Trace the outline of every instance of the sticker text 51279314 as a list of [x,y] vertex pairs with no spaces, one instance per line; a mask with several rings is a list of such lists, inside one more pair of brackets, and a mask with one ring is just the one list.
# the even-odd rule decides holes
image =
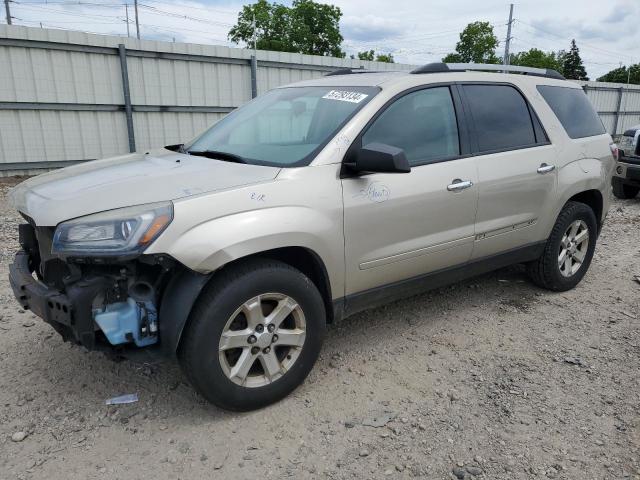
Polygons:
[[359,103],[369,95],[363,93],[352,91],[335,90],[331,90],[321,98],[333,100],[344,101],[352,103]]

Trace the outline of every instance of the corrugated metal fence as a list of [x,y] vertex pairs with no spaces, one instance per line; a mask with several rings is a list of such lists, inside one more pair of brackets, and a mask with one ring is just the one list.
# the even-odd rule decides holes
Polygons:
[[341,67],[361,67],[375,69],[397,69],[398,65],[277,52],[258,51],[255,59],[250,50],[217,46],[147,41],[127,38],[86,34],[78,32],[0,25],[0,175],[27,173],[33,169],[58,167],[75,162],[111,156],[184,141],[191,138],[235,108],[247,102],[254,96],[282,84],[314,78]]
[[603,123],[608,132],[614,136],[622,134],[627,129],[632,126],[640,123],[640,85],[631,85],[601,82],[588,82],[579,82],[580,83],[598,112]]
[[[216,46],[148,41],[67,31],[0,25],[0,175],[32,173],[38,169],[59,167],[70,163],[111,156],[181,142],[193,137],[226,114],[258,94],[283,84],[316,77],[341,67],[361,67],[377,70],[410,70],[413,66],[265,51],[258,51],[255,58],[250,50]],[[640,87],[632,86],[629,91],[619,85],[586,82],[586,90],[599,111],[608,130],[619,133],[629,125],[640,122]]]

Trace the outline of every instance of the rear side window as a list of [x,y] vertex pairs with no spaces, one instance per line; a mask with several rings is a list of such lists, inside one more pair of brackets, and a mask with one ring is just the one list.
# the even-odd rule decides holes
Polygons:
[[543,85],[539,85],[537,89],[551,108],[564,128],[569,137],[573,139],[599,135],[606,133],[603,124],[586,95],[581,89]]
[[532,117],[525,99],[515,88],[507,85],[462,85],[464,92],[471,111],[476,133],[479,151],[484,152],[522,148],[535,145],[536,139]]

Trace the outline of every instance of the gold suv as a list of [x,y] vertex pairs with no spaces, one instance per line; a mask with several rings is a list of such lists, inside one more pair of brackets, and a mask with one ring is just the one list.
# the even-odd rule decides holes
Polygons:
[[587,272],[609,204],[615,147],[581,88],[550,70],[489,65],[430,64],[411,72],[377,73],[347,70],[272,90],[228,115],[191,142],[71,167],[29,179],[12,190],[12,202],[26,220],[20,227],[21,249],[10,269],[10,279],[17,299],[69,340],[91,349],[115,349],[125,354],[145,352],[176,356],[194,386],[205,398],[226,409],[254,409],[283,398],[303,381],[317,359],[327,325],[364,309],[514,263],[526,263],[535,284],[557,292],[573,288]]

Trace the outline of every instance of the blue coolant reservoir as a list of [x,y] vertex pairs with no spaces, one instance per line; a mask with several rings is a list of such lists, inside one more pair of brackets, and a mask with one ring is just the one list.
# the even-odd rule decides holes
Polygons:
[[112,345],[117,345],[129,343],[131,338],[138,347],[148,346],[157,342],[157,331],[156,314],[155,309],[152,304],[146,304],[142,307],[135,302],[132,298],[128,298],[126,302],[120,302],[106,305],[105,310],[94,310],[94,320],[98,325]]

